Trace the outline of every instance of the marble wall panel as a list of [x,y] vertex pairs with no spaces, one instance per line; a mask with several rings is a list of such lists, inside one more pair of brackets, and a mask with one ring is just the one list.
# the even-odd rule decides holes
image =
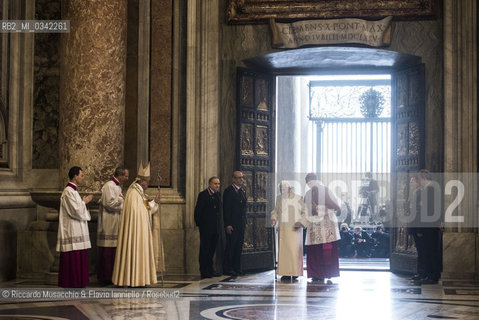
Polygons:
[[151,3],[151,48],[150,85],[150,157],[152,173],[152,178],[151,185],[158,185],[157,174],[161,176],[160,186],[171,186],[171,175],[172,119],[172,64],[173,60],[172,53],[172,22],[173,18],[172,13],[172,8],[173,4],[171,0],[153,0]]
[[[45,273],[51,271],[50,269],[54,261],[55,255],[54,257],[57,237],[57,232],[54,230],[28,230],[19,232],[17,241],[18,249],[21,254],[17,256],[17,278],[35,278],[42,279]],[[45,224],[49,224],[48,222],[44,222]]]
[[16,251],[17,247],[16,243],[17,237],[17,233],[14,226],[11,222],[7,221],[0,221],[0,241],[4,249],[0,251],[0,281],[4,281],[16,278]]
[[124,156],[124,162],[126,167],[130,169],[130,176],[131,180],[135,177],[137,172],[138,128],[138,97],[139,83],[138,56],[139,8],[138,0],[129,0],[127,11],[127,42],[126,65],[126,75],[125,110],[125,119],[129,119],[125,121]]
[[0,208],[0,243],[2,244],[2,248],[0,251],[0,281],[4,281],[14,279],[16,275],[17,261],[17,241],[18,233],[27,228],[27,227],[34,218],[36,212],[34,208]]
[[463,233],[447,232],[443,234],[443,269],[442,278],[450,279],[452,278],[457,279],[461,278],[472,279],[476,268],[476,257],[472,253],[476,251],[475,247],[477,234],[473,233]]
[[[60,33],[39,33],[35,35],[34,75],[33,136],[32,167],[35,169],[57,169],[59,164],[58,157],[59,94],[60,80],[60,58],[59,54],[60,46]],[[35,4],[35,19],[42,20],[61,20],[61,4],[60,0],[38,0]]]
[[[168,230],[162,229],[162,234],[164,246],[165,257],[166,273],[169,274],[181,274],[185,272],[184,261],[185,254],[184,231],[180,229],[170,229]],[[198,258],[198,256],[193,253],[192,254]]]
[[185,240],[184,244],[185,252],[185,260],[184,262],[186,266],[184,272],[188,274],[199,274],[199,260],[198,262],[199,246],[200,240],[199,235],[198,228],[188,228],[184,230],[184,234]]
[[184,218],[184,212],[185,208],[184,205],[172,204],[165,204],[161,203],[161,221],[162,229],[182,229],[184,221],[183,216]]

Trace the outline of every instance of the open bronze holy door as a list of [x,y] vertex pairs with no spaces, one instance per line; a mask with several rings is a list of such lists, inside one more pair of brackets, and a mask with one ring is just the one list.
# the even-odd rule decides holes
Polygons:
[[393,72],[392,83],[392,151],[392,166],[391,170],[393,215],[391,221],[391,243],[390,268],[392,272],[414,273],[416,270],[417,254],[412,236],[407,234],[407,219],[401,218],[408,215],[407,211],[409,207],[408,199],[410,194],[409,185],[410,177],[425,166],[425,72],[422,64]]
[[245,178],[244,185],[248,200],[247,211],[247,222],[246,226],[242,259],[242,267],[244,271],[272,269],[274,265],[272,231],[267,220],[268,212],[272,210],[271,205],[272,200],[271,189],[272,177],[274,169],[274,76],[239,68],[237,72],[237,137],[236,150],[237,154],[236,167],[243,172]]

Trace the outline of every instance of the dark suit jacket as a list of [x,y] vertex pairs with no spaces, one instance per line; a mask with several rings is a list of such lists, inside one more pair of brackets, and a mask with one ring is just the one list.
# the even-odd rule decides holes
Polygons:
[[437,197],[435,190],[432,184],[429,184],[422,189],[421,194],[420,207],[421,205],[421,224],[426,228],[439,228],[443,220],[441,209],[440,201],[441,201],[440,197]]
[[338,242],[338,246],[340,246],[345,247],[349,245],[352,245],[353,241],[353,235],[348,231],[340,231],[340,235],[341,239]]
[[[361,231],[361,234],[357,235],[359,234],[354,233],[353,236],[353,240],[354,244],[362,244],[371,245],[372,243],[372,239],[367,232],[363,231]],[[365,242],[359,243],[358,239],[363,239],[367,241]]]
[[246,221],[246,208],[247,200],[245,191],[241,187],[238,191],[231,185],[225,189],[223,195],[223,205],[224,225],[225,227],[231,225],[234,229],[239,228],[244,228]]
[[218,232],[218,227],[220,216],[220,210],[221,206],[220,195],[218,192],[210,195],[207,188],[199,193],[194,213],[195,222],[198,227],[200,227],[200,231],[214,232]]
[[440,204],[435,202],[442,200],[436,196],[434,187],[432,185],[428,185],[415,191],[413,199],[414,203],[410,206],[416,211],[410,213],[414,215],[414,219],[409,225],[408,231],[412,233],[424,233],[426,229],[431,228],[439,228],[443,220],[442,212],[435,209],[440,209]]

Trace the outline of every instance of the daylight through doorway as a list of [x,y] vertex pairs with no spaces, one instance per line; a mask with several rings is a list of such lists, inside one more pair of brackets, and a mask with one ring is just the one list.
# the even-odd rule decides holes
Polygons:
[[[304,184],[304,174],[308,172],[316,172],[320,174],[322,182],[333,190],[342,206],[337,218],[340,223],[346,223],[351,237],[350,245],[342,259],[342,267],[349,269],[388,269],[389,239],[387,233],[377,234],[376,229],[383,225],[383,219],[390,208],[391,134],[391,76],[387,74],[366,75],[277,76],[277,92],[276,181],[284,180],[285,177],[295,180],[297,193],[305,193],[308,188]],[[366,237],[365,245],[358,249],[357,240],[361,237]],[[353,231],[359,227],[361,228],[360,236]]]

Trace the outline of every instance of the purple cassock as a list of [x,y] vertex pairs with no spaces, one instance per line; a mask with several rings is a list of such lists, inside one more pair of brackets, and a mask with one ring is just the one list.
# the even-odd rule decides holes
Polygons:
[[117,247],[98,247],[98,258],[97,275],[98,281],[103,282],[112,282],[112,277],[115,259],[116,251]]
[[88,253],[87,248],[83,250],[77,250],[66,252],[61,252],[60,255],[58,286],[65,288],[78,288],[83,287],[89,284],[88,263]]
[[316,278],[323,279],[335,277],[340,277],[339,268],[339,264],[337,242],[330,242],[332,243],[327,243],[307,246],[307,273],[309,278]]

